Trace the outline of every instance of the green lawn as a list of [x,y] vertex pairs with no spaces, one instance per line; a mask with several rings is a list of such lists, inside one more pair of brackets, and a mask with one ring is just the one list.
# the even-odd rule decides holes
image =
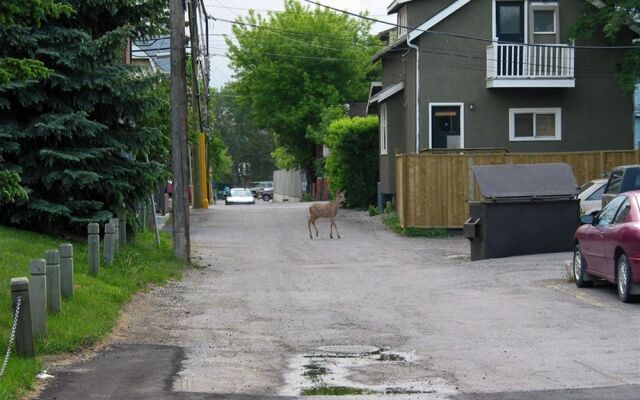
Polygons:
[[[106,267],[102,264],[99,277],[95,278],[88,275],[86,243],[74,243],[75,297],[69,300],[63,300],[61,314],[49,315],[48,324],[49,335],[46,339],[37,341],[37,355],[72,352],[93,344],[112,330],[123,304],[137,291],[152,283],[162,283],[173,278],[179,278],[184,265],[173,258],[171,242],[169,235],[162,235],[160,248],[156,247],[153,233],[145,233],[138,236],[135,242],[130,244],[119,252],[113,266]],[[29,276],[28,267],[29,259],[42,258],[46,249],[57,249],[59,244],[69,242],[62,239],[4,227],[0,226],[0,364],[6,351],[12,321],[11,300],[9,282],[12,277]],[[37,373],[42,369],[39,360],[19,359],[13,351],[5,376],[0,379],[0,399],[17,399],[31,388]]]

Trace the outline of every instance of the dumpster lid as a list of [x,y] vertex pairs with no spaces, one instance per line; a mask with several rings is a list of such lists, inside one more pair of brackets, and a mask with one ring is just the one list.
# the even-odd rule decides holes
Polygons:
[[472,166],[473,173],[478,184],[482,195],[486,198],[495,200],[504,199],[513,199],[540,198],[544,199],[573,198],[579,193],[579,187],[570,166],[564,163],[550,163],[546,164],[524,164],[502,165]]

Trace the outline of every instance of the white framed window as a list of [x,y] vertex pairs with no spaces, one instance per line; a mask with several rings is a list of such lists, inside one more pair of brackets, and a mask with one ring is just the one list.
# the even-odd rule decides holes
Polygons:
[[387,128],[387,103],[384,102],[380,104],[380,119],[379,123],[380,133],[380,155],[388,155],[387,145],[388,141]]
[[561,140],[561,108],[514,108],[509,110],[509,129],[510,141],[557,141]]
[[405,4],[398,12],[397,15],[397,25],[399,25],[397,29],[398,33],[398,37],[400,37],[407,34],[408,29],[406,27],[408,26],[407,7]]
[[554,9],[541,9],[539,10],[533,10],[533,16],[534,34],[556,34],[556,13]]

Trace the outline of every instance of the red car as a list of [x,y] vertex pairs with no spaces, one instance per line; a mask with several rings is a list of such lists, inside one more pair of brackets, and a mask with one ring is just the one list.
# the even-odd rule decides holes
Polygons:
[[586,215],[581,218],[584,224],[577,229],[575,236],[576,243],[573,260],[573,271],[576,283],[578,287],[592,286],[595,279],[602,279],[617,284],[619,297],[624,303],[632,300],[634,295],[640,295],[640,191],[625,192],[609,202],[596,216]]

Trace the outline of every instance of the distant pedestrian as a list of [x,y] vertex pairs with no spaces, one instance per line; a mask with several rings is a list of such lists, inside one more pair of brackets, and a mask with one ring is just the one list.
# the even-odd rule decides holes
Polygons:
[[226,198],[230,193],[230,188],[227,186],[225,186],[223,190],[223,196],[226,200]]

